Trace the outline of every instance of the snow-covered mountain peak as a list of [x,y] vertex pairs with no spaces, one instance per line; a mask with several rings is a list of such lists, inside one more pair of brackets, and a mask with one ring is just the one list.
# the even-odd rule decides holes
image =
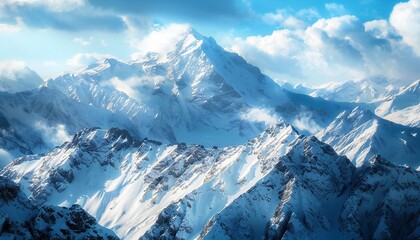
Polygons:
[[115,128],[111,128],[107,130],[103,130],[98,128],[87,128],[82,130],[75,135],[67,148],[72,147],[81,147],[88,151],[103,151],[107,150],[111,152],[129,148],[130,147],[137,147],[142,143],[131,135],[127,130]]
[[38,74],[28,67],[14,64],[7,64],[4,66],[0,64],[0,91],[3,91],[11,93],[21,92],[31,90],[36,88],[43,83],[42,79]]
[[380,166],[392,166],[392,163],[382,157],[381,155],[377,154],[376,154],[362,165],[362,168]]

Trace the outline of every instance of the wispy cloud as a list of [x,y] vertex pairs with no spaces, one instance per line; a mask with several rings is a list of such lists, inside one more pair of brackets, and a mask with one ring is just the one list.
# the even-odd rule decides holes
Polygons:
[[146,77],[134,77],[122,80],[116,77],[112,78],[108,81],[101,84],[104,86],[111,86],[119,91],[124,92],[128,96],[142,103],[149,94],[142,94],[143,87],[146,87],[148,89],[154,89],[154,87],[159,85],[166,80],[163,76],[148,76]]
[[74,42],[82,46],[86,46],[90,45],[92,40],[93,40],[93,37],[91,37],[87,40],[83,38],[79,38],[81,37],[78,38],[74,38],[73,41]]
[[11,80],[17,80],[17,78],[16,74],[17,74],[26,68],[26,64],[24,61],[16,60],[12,60],[8,61],[1,61],[0,64],[0,77],[5,78]]
[[345,8],[342,4],[334,3],[326,3],[325,6],[326,10],[331,14],[329,15],[334,17],[337,16],[342,16],[348,14],[347,10]]
[[174,43],[178,42],[182,38],[182,34],[188,31],[191,27],[187,24],[170,24],[166,26],[155,26],[155,30],[151,31],[151,32],[141,39],[137,39],[135,43],[136,47],[138,48],[139,52],[132,54],[132,59],[136,59],[148,52],[154,52],[158,53],[170,51],[175,48]]
[[291,124],[300,130],[306,131],[312,134],[315,134],[322,130],[323,128],[321,127],[314,121],[312,116],[308,113],[305,113],[303,112],[299,114]]
[[262,108],[251,108],[251,109],[241,115],[241,118],[248,121],[264,123],[267,126],[273,125],[279,122],[281,120],[276,115],[271,113],[272,112],[268,109]]
[[112,55],[108,54],[88,53],[78,53],[71,58],[67,60],[67,64],[70,66],[75,67],[83,67],[99,61],[103,60],[107,58],[116,58]]
[[44,142],[48,143],[52,146],[57,146],[62,144],[67,141],[71,140],[71,136],[68,133],[64,124],[58,124],[54,126],[52,126],[40,121],[39,121],[35,123],[34,128],[40,132],[42,134]]

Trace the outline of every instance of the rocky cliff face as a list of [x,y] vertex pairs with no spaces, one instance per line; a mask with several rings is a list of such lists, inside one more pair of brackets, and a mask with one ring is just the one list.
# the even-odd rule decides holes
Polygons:
[[378,156],[374,157],[360,169],[356,169],[346,158],[336,155],[333,149],[312,137],[298,139],[289,153],[282,157],[271,171],[251,188],[209,219],[198,236],[195,232],[196,220],[191,220],[192,216],[201,217],[203,213],[212,208],[211,200],[207,207],[198,208],[197,204],[209,198],[198,189],[177,203],[172,204],[160,214],[158,220],[141,239],[188,239],[194,237],[201,239],[362,239],[389,239],[402,238],[415,239],[419,237],[419,208],[416,203],[419,199],[420,188],[417,183],[420,179],[420,174],[412,169],[395,166]]
[[99,239],[115,240],[119,238],[111,231],[100,226],[93,217],[88,214],[78,205],[73,205],[69,208],[63,207],[47,206],[37,207],[30,202],[15,183],[3,177],[0,177],[0,238],[5,239]]

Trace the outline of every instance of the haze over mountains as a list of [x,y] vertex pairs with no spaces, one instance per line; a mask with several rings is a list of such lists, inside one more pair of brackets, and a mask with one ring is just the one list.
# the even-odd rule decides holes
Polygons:
[[[126,239],[229,239],[279,238],[322,239],[419,238],[420,150],[418,107],[419,103],[419,80],[408,86],[396,86],[380,79],[368,79],[315,90],[281,86],[236,54],[225,50],[212,38],[203,36],[193,29],[186,29],[179,37],[173,48],[165,52],[146,54],[128,63],[109,58],[90,65],[83,69],[41,82],[34,72],[26,68],[15,74],[40,86],[14,86],[9,78],[0,78],[0,141],[1,175],[15,182],[37,208],[49,205],[70,207],[77,203],[103,226],[112,230],[118,237]],[[3,214],[5,219],[13,219],[10,211]]]

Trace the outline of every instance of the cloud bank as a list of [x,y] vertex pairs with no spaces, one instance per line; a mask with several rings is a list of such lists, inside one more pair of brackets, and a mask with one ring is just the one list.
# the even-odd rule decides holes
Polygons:
[[[355,16],[349,15],[327,18],[321,18],[311,25],[298,28],[299,25],[304,26],[304,24],[294,24],[292,28],[281,29],[273,31],[270,35],[231,39],[228,49],[241,55],[252,64],[260,67],[263,72],[280,81],[319,83],[356,79],[360,79],[372,76],[382,76],[392,80],[410,83],[420,77],[420,26],[420,0],[412,0],[406,3],[397,4],[392,11],[389,21],[384,19],[366,22],[362,22]],[[276,14],[278,15],[270,15],[271,20],[276,19],[284,25],[284,21],[291,16]],[[343,10],[337,5],[327,5],[328,9],[336,12]]]

